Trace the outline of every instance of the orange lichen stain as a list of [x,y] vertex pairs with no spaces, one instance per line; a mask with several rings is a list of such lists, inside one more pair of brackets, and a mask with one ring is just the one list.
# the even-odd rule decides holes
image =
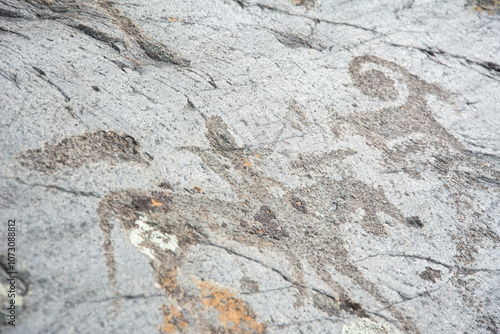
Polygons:
[[261,333],[264,329],[262,324],[258,323],[255,319],[255,314],[249,308],[245,302],[237,297],[235,293],[226,288],[217,286],[216,284],[206,281],[200,281],[196,279],[197,283],[201,290],[201,300],[205,308],[209,308],[215,310],[219,313],[218,319],[224,324],[226,330],[227,330],[231,333]]
[[163,205],[163,203],[159,201],[154,200],[156,199],[151,198],[151,206],[154,207],[159,207]]
[[176,273],[175,271],[167,271],[165,275],[160,278],[162,287],[165,291],[168,294],[172,294],[177,290]]
[[250,161],[251,160],[246,159],[248,158],[242,157],[243,162],[243,166],[248,167],[252,167],[252,165]]
[[259,155],[261,154],[256,153],[253,155],[258,158],[262,157]]
[[178,19],[173,17],[169,17],[168,20],[171,22],[177,22],[180,20]]
[[183,319],[180,310],[174,306],[168,307],[164,305],[163,310],[165,317],[165,323],[160,327],[160,331],[164,333],[173,333],[177,330],[181,332],[185,330],[187,326],[187,322]]

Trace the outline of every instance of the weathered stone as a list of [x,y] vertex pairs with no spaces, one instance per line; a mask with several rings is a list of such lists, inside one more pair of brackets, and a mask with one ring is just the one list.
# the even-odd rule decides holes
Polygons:
[[[1,332],[16,333],[497,333],[500,327],[500,211],[499,199],[500,171],[500,58],[498,1],[405,1],[337,2],[320,0],[148,2],[0,0],[1,209],[4,226],[0,231],[0,276]],[[16,327],[7,324],[9,262],[7,220],[16,220]]]

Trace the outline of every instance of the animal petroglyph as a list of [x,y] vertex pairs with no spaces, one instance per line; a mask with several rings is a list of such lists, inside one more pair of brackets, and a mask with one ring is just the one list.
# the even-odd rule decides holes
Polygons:
[[[406,332],[420,332],[410,315],[403,314],[394,300],[361,272],[350,256],[343,227],[348,224],[360,226],[369,237],[382,239],[388,235],[388,225],[382,216],[406,228],[414,230],[424,229],[425,223],[417,216],[407,217],[389,201],[382,187],[370,185],[357,179],[344,160],[356,154],[353,150],[328,150],[324,153],[296,153],[288,162],[291,169],[312,179],[308,186],[293,188],[269,176],[260,167],[276,149],[275,144],[254,148],[238,145],[235,136],[222,117],[202,115],[205,122],[207,147],[181,146],[176,151],[194,155],[209,169],[231,187],[235,200],[225,201],[206,193],[200,185],[188,191],[167,182],[160,182],[157,189],[127,189],[110,192],[100,200],[97,211],[104,236],[104,247],[109,278],[112,286],[117,284],[112,238],[113,222],[118,221],[129,234],[131,243],[150,258],[159,283],[170,298],[164,309],[165,323],[159,330],[165,332],[185,331],[243,333],[262,332],[266,328],[250,305],[231,288],[212,281],[203,281],[186,271],[182,265],[192,248],[201,245],[214,247],[236,257],[241,257],[259,264],[276,274],[295,289],[296,308],[300,308],[307,301],[330,316],[337,316],[345,311],[362,318],[384,317]],[[435,120],[424,96],[430,93],[447,102],[451,95],[436,85],[427,83],[397,64],[370,55],[353,58],[349,68],[354,84],[366,95],[390,103],[404,97],[402,104],[360,114],[343,116],[333,113],[332,133],[340,133],[339,128],[349,127],[364,137],[368,143],[380,151],[387,166],[399,168],[412,177],[421,178],[418,169],[443,160],[442,170],[447,170],[467,150]],[[73,168],[99,160],[110,162],[146,162],[138,153],[138,144],[128,136],[107,132],[96,132],[78,137],[68,138],[55,145],[28,151],[18,157],[22,165],[35,170],[46,172],[62,165]],[[283,126],[305,133],[310,130],[311,125],[301,108],[292,102]],[[286,270],[236,251],[235,244],[277,255],[289,264]],[[362,302],[349,293],[351,286],[360,290],[380,307],[383,316],[364,307]],[[100,143],[80,161],[68,160],[65,155],[95,142]],[[442,275],[438,270],[430,268],[421,274],[424,280],[437,281]],[[321,169],[326,165],[336,170],[335,178]],[[312,275],[322,282],[320,287],[304,278]],[[394,81],[398,80],[408,88],[404,95]],[[249,281],[242,277],[241,281],[248,291]],[[258,289],[259,281],[252,281],[252,290]],[[218,316],[215,323],[207,310]],[[308,174],[312,169],[318,171],[313,177]],[[420,154],[419,161],[412,159],[416,153]],[[312,268],[313,273],[305,272],[304,268]],[[285,131],[278,131],[279,138]]]
[[[353,59],[350,63],[349,69],[354,85],[369,97],[391,104],[387,107],[347,116],[333,115],[333,131],[338,132],[338,127],[349,125],[365,138],[367,142],[380,152],[387,167],[392,171],[400,171],[413,178],[422,179],[422,172],[439,174],[443,184],[442,191],[449,193],[449,198],[456,199],[454,204],[458,222],[456,232],[451,232],[456,242],[456,260],[462,265],[471,265],[475,260],[474,256],[477,252],[476,246],[488,242],[500,243],[500,237],[491,231],[489,227],[477,222],[484,213],[470,189],[497,189],[500,182],[500,172],[498,168],[498,160],[495,156],[481,155],[470,151],[438,122],[433,114],[428,102],[428,95],[433,95],[440,100],[453,105],[453,96],[438,85],[428,83],[399,65],[375,56],[365,55]],[[474,286],[467,286],[461,278],[462,273],[457,272],[453,283],[463,294],[465,300],[477,310],[481,309],[480,301],[476,304],[469,297]],[[423,222],[417,217],[407,217],[407,224],[419,228],[423,227]],[[433,273],[430,269],[423,273],[425,279],[435,279]]]
[[[353,221],[353,213],[361,213],[360,223],[366,231],[375,236],[383,237],[386,233],[384,224],[376,214],[381,212],[404,224],[405,219],[397,208],[388,201],[381,188],[375,188],[357,180],[342,166],[342,158],[354,153],[342,151],[333,151],[320,157],[313,155],[301,156],[290,164],[300,170],[312,165],[317,166],[327,162],[337,164],[341,173],[341,179],[332,180],[327,175],[320,178],[313,186],[302,189],[293,189],[264,175],[256,166],[266,156],[237,145],[235,139],[220,116],[206,118],[208,148],[194,147],[182,147],[178,150],[188,151],[199,156],[203,163],[229,183],[241,200],[233,203],[218,200],[197,192],[173,191],[169,193],[168,203],[163,203],[154,193],[132,190],[109,194],[100,204],[99,211],[102,224],[106,226],[112,217],[118,217],[127,229],[138,228],[135,223],[146,211],[148,223],[163,235],[176,235],[180,248],[174,255],[150,244],[159,259],[157,272],[183,270],[175,265],[192,244],[205,244],[226,247],[220,241],[225,239],[268,250],[281,254],[292,264],[292,272],[282,273],[285,279],[293,283],[297,290],[297,305],[301,305],[301,300],[320,294],[334,303],[338,309],[346,310],[360,316],[370,316],[359,303],[352,300],[344,287],[335,281],[332,271],[348,277],[390,311],[391,315],[406,329],[416,330],[409,319],[394,308],[373,283],[366,279],[351,261],[339,228],[342,224]],[[304,281],[303,260],[316,269],[316,274],[330,287],[327,291],[310,286]],[[168,205],[169,210],[153,212],[152,207],[155,202],[157,207]],[[283,195],[279,196],[269,190],[277,186]],[[137,204],[137,197],[149,206],[141,208]],[[334,211],[332,203],[341,199],[341,203],[337,204]]]
[[[414,161],[416,153],[420,153],[423,163],[435,162],[451,163],[450,159],[460,151],[464,149],[463,145],[444,128],[435,118],[427,102],[427,95],[431,94],[446,102],[451,101],[451,95],[438,85],[427,83],[401,66],[378,57],[366,55],[354,58],[350,63],[349,70],[355,86],[368,96],[386,102],[402,103],[398,104],[372,111],[345,116],[333,115],[334,121],[342,126],[350,124],[372,145],[383,152],[385,162],[388,166],[398,168],[415,177],[420,175],[417,166],[420,161]],[[426,151],[432,153],[430,161],[425,155]]]

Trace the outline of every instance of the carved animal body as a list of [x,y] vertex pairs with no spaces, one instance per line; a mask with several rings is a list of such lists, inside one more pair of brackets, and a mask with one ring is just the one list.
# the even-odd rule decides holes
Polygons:
[[[352,124],[360,134],[364,136],[369,143],[381,151],[386,157],[385,161],[391,167],[401,168],[415,177],[419,176],[418,170],[413,169],[419,161],[408,161],[409,154],[431,152],[433,160],[450,163],[465,147],[454,137],[436,120],[427,104],[427,96],[432,95],[445,102],[452,103],[450,94],[437,85],[428,83],[397,64],[374,56],[366,56],[354,57],[351,62],[349,68],[355,86],[368,96],[387,102],[397,101],[403,97],[401,105],[392,106],[346,117],[338,117],[340,123]],[[428,167],[430,162],[427,158],[423,157],[421,162]],[[398,89],[397,83],[405,88],[408,92]],[[389,72],[390,78],[383,72]]]
[[[257,164],[259,159],[252,152],[237,146],[234,138],[221,118],[215,115],[206,120],[207,136],[210,146],[207,150],[195,146],[179,148],[200,156],[203,163],[229,183],[240,201],[233,203],[225,203],[196,192],[173,192],[169,197],[168,209],[155,213],[153,203],[162,202],[158,197],[141,191],[133,190],[110,194],[101,202],[99,211],[104,231],[109,231],[108,222],[114,214],[123,221],[126,228],[137,228],[133,223],[145,213],[152,226],[167,235],[175,235],[180,239],[181,249],[175,256],[153,247],[160,261],[158,263],[159,281],[166,279],[161,275],[182,270],[176,266],[184,251],[189,251],[189,244],[205,244],[224,248],[231,252],[235,252],[222,241],[228,239],[283,254],[293,267],[292,272],[280,272],[283,278],[292,283],[298,289],[297,304],[301,304],[303,299],[318,294],[328,299],[338,307],[361,316],[369,316],[360,304],[352,300],[347,292],[331,275],[332,269],[338,274],[345,275],[365,290],[385,307],[390,305],[373,283],[366,279],[352,262],[338,228],[341,224],[351,221],[351,214],[361,211],[364,216],[361,223],[366,231],[378,236],[385,235],[384,223],[377,218],[377,213],[382,212],[403,224],[404,218],[397,208],[390,204],[381,188],[374,188],[357,180],[341,166],[342,158],[353,153],[344,151],[334,151],[320,157],[312,155],[297,158],[291,165],[298,169],[317,168],[326,162],[334,162],[342,172],[342,180],[332,180],[325,176],[318,179],[315,185],[302,189],[293,190],[266,176],[252,165],[251,161]],[[316,269],[316,273],[331,289],[326,291],[309,285],[304,281],[303,260]],[[394,307],[390,313],[405,327],[414,330],[412,323]],[[145,199],[150,205],[143,208],[137,205],[137,198]],[[270,192],[271,187],[281,189],[282,195],[278,197]]]
[[[182,268],[180,264],[192,245],[209,245],[258,263],[278,274],[295,287],[298,308],[307,298],[322,298],[339,310],[344,310],[362,317],[374,316],[357,301],[350,297],[344,285],[335,280],[337,275],[346,277],[379,303],[401,327],[410,332],[419,332],[410,317],[402,314],[378,288],[374,283],[367,279],[352,261],[341,231],[341,225],[348,223],[359,223],[366,232],[377,237],[385,237],[386,231],[385,222],[378,217],[381,212],[401,224],[406,224],[405,216],[386,197],[383,189],[359,181],[343,164],[343,159],[357,153],[347,150],[336,150],[323,154],[298,155],[289,165],[299,173],[320,169],[326,164],[335,167],[339,174],[335,179],[319,172],[312,186],[294,189],[265,175],[258,165],[272,153],[273,147],[263,147],[255,151],[239,146],[222,118],[218,116],[204,116],[208,148],[186,146],[177,149],[199,156],[203,164],[229,184],[238,200],[226,202],[206,194],[198,187],[193,190],[177,189],[165,183],[150,191],[131,189],[109,193],[99,202],[98,213],[105,238],[104,245],[111,283],[117,284],[111,237],[112,221],[117,218],[124,228],[136,237],[136,245],[151,257],[159,282],[171,299],[164,309],[166,320],[165,329],[183,331],[187,325],[179,309],[189,312],[186,305],[192,302],[186,294],[188,284],[182,277]],[[373,56],[362,56],[353,59],[349,68],[354,83],[364,94],[386,101],[395,101],[400,94],[391,79],[378,69],[363,70],[364,66],[370,63],[396,73],[409,92],[403,104],[359,115],[341,116],[333,113],[333,132],[338,133],[338,127],[350,125],[385,155],[387,165],[403,167],[409,170],[415,166],[407,158],[407,153],[426,149],[443,155],[444,159],[453,160],[455,156],[449,152],[463,150],[463,146],[436,121],[426,103],[425,94],[430,93],[446,101],[451,96],[436,85],[428,84],[397,64]],[[213,286],[208,287],[193,278],[202,291],[216,291],[225,298],[233,300],[237,307],[252,315],[229,329],[233,332],[258,332],[263,330],[247,304],[233,295]],[[283,255],[292,266],[290,271],[273,267],[263,261],[238,252],[233,245],[242,244],[261,249],[266,252]],[[392,141],[413,133],[422,133],[418,144],[402,150],[390,145]],[[190,325],[200,329],[215,329],[199,307],[199,314],[190,314]],[[315,273],[329,288],[322,288],[309,284],[304,278],[304,265],[315,269]],[[48,152],[53,156],[56,148],[28,152],[21,157],[35,161]],[[135,147],[132,153],[122,149],[123,161],[138,161]],[[202,294],[201,303],[218,309],[214,300]],[[298,119],[302,125],[291,125],[297,128],[307,127],[305,117]],[[88,138],[122,138],[107,134]],[[111,145],[110,152],[119,149]],[[30,168],[38,169],[28,163],[24,164]],[[160,245],[170,245],[167,250]],[[163,243],[155,242],[163,238]]]

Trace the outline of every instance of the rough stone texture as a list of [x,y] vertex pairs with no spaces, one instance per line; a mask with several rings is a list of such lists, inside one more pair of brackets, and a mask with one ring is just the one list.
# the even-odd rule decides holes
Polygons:
[[7,304],[5,276],[7,219],[17,219],[17,327],[0,324],[1,333],[496,333],[500,331],[500,115],[500,5],[498,1],[346,1],[292,0],[176,1],[0,0],[1,173],[0,298],[3,313]]

